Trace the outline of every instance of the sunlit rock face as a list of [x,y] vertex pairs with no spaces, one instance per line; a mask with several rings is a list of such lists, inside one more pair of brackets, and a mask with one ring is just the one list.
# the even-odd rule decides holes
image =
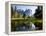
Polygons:
[[32,14],[32,10],[31,9],[27,9],[26,8],[25,13],[27,16],[31,16]]

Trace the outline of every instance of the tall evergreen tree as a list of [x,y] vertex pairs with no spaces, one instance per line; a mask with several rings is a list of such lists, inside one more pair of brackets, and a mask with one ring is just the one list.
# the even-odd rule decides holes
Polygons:
[[39,19],[43,19],[42,18],[43,6],[38,6],[38,7],[35,12],[34,16]]
[[15,5],[15,10],[16,12],[17,8]]
[[13,14],[13,7],[11,5],[11,17]]

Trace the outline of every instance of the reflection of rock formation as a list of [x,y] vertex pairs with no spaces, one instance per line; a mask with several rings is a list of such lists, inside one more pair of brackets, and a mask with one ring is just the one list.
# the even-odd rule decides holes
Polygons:
[[32,23],[28,24],[30,25],[24,24],[16,27],[16,31],[29,31],[37,29],[36,28],[34,24]]
[[31,24],[31,29],[34,30],[37,28],[35,26],[32,22]]

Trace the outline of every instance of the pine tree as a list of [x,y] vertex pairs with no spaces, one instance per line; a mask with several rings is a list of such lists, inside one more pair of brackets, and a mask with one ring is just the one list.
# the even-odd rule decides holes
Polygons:
[[38,6],[38,7],[35,12],[34,16],[39,19],[43,19],[42,18],[43,6]]

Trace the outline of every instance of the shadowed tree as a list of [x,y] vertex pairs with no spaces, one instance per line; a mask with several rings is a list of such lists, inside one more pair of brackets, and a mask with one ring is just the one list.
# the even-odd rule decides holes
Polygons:
[[38,7],[35,12],[34,16],[39,19],[43,19],[42,18],[43,6],[38,6]]
[[24,20],[26,16],[26,15],[24,11],[23,16]]
[[15,5],[15,13],[17,11],[17,7]]
[[11,5],[11,18],[13,14],[13,7]]

